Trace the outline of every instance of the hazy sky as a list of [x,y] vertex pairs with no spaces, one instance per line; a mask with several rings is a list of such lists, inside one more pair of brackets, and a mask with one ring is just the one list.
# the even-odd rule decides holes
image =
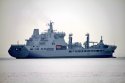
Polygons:
[[74,42],[78,41],[83,43],[86,40],[85,35],[86,33],[90,33],[91,41],[98,41],[100,40],[100,36],[102,35],[104,40],[104,43],[110,44],[114,44],[118,46],[117,50],[116,48],[115,56],[125,56],[125,51],[124,53],[125,47],[125,19],[125,0],[0,0],[0,55],[1,57],[6,56],[4,57],[9,57],[8,50],[11,44],[16,44],[18,40],[21,44],[25,43],[25,39],[29,38],[32,34],[33,29],[36,28],[40,29],[40,32],[48,29],[47,23],[51,20],[54,21],[54,28],[58,31],[63,31],[67,34],[65,38],[67,43],[68,39],[68,35],[69,33],[73,33],[73,40]]

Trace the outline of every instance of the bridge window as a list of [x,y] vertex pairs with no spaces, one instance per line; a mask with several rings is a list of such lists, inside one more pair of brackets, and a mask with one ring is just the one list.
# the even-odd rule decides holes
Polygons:
[[53,43],[52,41],[52,45],[55,45],[54,41]]
[[73,51],[69,50],[69,54],[70,53]]
[[33,50],[33,48],[30,48],[30,50]]
[[87,52],[90,52],[90,50],[87,50]]
[[68,48],[66,46],[58,45],[56,45],[56,50],[66,50]]
[[36,50],[39,50],[39,48],[36,48]]
[[48,48],[45,50],[49,51],[53,51],[55,49],[53,48]]
[[96,52],[103,52],[105,50],[96,50]]

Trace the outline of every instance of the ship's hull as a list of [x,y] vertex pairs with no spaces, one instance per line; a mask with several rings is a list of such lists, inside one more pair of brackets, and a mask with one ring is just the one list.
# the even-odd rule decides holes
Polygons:
[[67,50],[69,49],[65,50],[59,50],[49,51],[41,50],[43,51],[39,50],[28,50],[26,46],[22,45],[11,45],[11,46],[8,52],[9,52],[9,53],[12,57],[19,58],[109,58],[113,57],[113,53],[116,48],[114,47],[108,49],[108,51],[105,50],[96,52],[97,51],[87,52],[81,51],[77,51]]
[[16,59],[33,59],[46,58],[116,58],[111,55],[105,56],[106,55],[100,56],[95,56],[97,55],[93,56],[59,56],[47,57],[41,57],[43,56],[39,57],[35,57],[37,56],[32,57],[20,58],[16,57]]

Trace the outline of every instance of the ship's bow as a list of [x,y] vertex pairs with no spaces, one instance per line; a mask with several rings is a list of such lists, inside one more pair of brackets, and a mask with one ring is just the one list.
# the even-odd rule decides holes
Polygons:
[[24,58],[28,57],[29,52],[25,46],[26,45],[11,45],[10,50],[9,48],[8,52],[12,57],[19,58]]

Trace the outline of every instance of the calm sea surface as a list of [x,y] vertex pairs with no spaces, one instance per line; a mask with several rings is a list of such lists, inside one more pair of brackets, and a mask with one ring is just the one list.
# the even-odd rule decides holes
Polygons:
[[11,59],[1,58],[0,61],[0,83],[125,83],[125,58],[70,58],[52,59]]

